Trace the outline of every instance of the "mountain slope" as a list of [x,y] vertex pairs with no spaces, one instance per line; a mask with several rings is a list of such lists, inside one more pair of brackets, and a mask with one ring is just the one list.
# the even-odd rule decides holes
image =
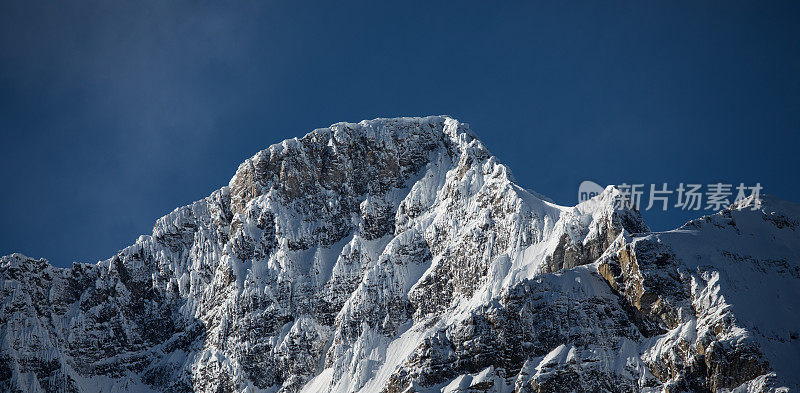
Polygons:
[[604,277],[643,315],[643,319],[669,330],[664,334],[655,336],[656,341],[644,351],[643,358],[654,372],[677,380],[676,385],[683,388],[715,390],[734,387],[749,381],[756,386],[776,371],[782,382],[796,388],[800,385],[797,370],[800,361],[800,249],[800,206],[767,197],[756,200],[750,197],[717,214],[691,221],[677,230],[624,239],[596,264]]
[[[767,199],[757,211],[744,204],[673,232],[650,233],[637,211],[615,208],[616,188],[574,207],[557,206],[521,188],[464,123],[445,117],[384,119],[338,124],[269,147],[242,163],[230,183],[203,200],[178,209],[157,221],[151,236],[144,236],[106,261],[63,269],[17,254],[0,259],[1,308],[0,387],[10,391],[105,391],[214,392],[273,391],[390,392],[421,391],[708,390],[735,388],[758,391],[783,384],[796,385],[791,368],[798,363],[797,317],[799,214],[795,205]],[[737,289],[745,287],[784,306],[765,313]]]

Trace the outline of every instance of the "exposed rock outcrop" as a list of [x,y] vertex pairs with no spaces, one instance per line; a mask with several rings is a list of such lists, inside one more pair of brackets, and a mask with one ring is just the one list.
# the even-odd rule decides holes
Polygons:
[[[693,221],[677,231],[651,234],[637,211],[616,207],[619,191],[611,187],[597,197],[573,207],[558,206],[516,185],[511,175],[462,122],[439,116],[341,123],[269,147],[244,162],[226,187],[191,205],[179,208],[158,220],[152,232],[105,261],[64,269],[17,254],[0,258],[0,390],[26,392],[154,391],[159,392],[397,392],[716,391],[728,389],[756,392],[798,385],[792,369],[800,361],[798,312],[800,308],[800,211],[797,206],[768,198],[744,201],[722,213]],[[751,297],[757,296],[781,305],[765,312]]]

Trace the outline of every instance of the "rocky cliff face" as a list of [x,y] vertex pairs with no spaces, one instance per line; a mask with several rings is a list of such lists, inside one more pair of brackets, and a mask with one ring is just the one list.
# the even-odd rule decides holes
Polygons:
[[157,221],[152,236],[144,236],[106,261],[63,269],[17,254],[0,258],[0,327],[0,390],[28,392],[384,392],[741,391],[758,392],[798,386],[797,371],[800,355],[800,208],[777,200],[749,200],[671,232],[650,233],[637,211],[615,208],[615,188],[572,208],[555,205],[516,185],[507,168],[498,162],[464,124],[445,116],[341,123],[271,146],[244,162],[226,187],[199,202],[178,209]]

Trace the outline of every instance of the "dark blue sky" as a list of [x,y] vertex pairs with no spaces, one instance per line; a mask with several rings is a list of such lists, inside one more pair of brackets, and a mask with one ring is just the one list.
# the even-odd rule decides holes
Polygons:
[[[62,265],[107,258],[142,234],[150,234],[155,219],[226,184],[241,161],[268,145],[335,122],[404,115],[448,114],[470,123],[489,148],[511,168],[519,183],[565,204],[575,204],[578,184],[587,178],[603,183],[760,182],[768,193],[797,202],[800,189],[800,8],[796,2],[673,1],[505,3],[479,2],[331,2],[325,3],[257,2],[223,6],[202,2],[46,2],[4,1],[0,4],[0,178],[0,255],[17,251]],[[653,229],[669,229],[700,213],[646,212]]]

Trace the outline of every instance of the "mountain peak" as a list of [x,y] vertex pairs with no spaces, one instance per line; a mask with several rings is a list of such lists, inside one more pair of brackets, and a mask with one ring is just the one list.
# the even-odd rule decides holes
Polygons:
[[[0,388],[14,391],[213,391],[346,392],[455,391],[462,388],[527,391],[594,390],[615,385],[621,390],[770,387],[781,377],[769,367],[776,359],[759,348],[791,354],[765,342],[744,340],[755,326],[724,325],[691,302],[704,301],[701,291],[721,291],[711,277],[719,270],[697,271],[702,264],[679,245],[692,243],[679,233],[650,234],[638,211],[618,206],[619,190],[612,187],[592,199],[572,207],[559,206],[517,185],[507,168],[491,155],[466,124],[443,115],[340,123],[267,147],[242,163],[227,186],[158,220],[152,233],[97,265],[77,264],[71,269],[55,269],[20,255],[3,258],[0,273],[3,342],[0,346]],[[771,279],[790,289],[795,276],[778,261],[797,257],[795,230],[779,225],[743,237],[722,221],[696,228],[696,232],[714,239],[721,226],[727,239],[717,245],[734,251],[709,251],[703,258],[735,255],[736,243],[772,241],[769,264],[753,255],[736,254],[781,277]],[[792,336],[784,325],[774,325],[775,334]],[[725,356],[739,356],[748,361],[730,364]],[[737,364],[748,367],[742,374],[728,369]]]

